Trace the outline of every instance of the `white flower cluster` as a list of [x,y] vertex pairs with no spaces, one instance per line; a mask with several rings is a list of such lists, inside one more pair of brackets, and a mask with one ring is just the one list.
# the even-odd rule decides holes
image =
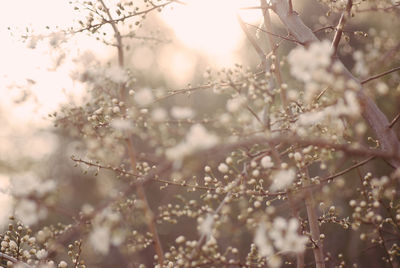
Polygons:
[[180,160],[186,156],[196,151],[210,148],[214,146],[219,142],[219,138],[215,134],[209,133],[205,127],[200,124],[194,124],[190,129],[186,136],[184,141],[173,147],[166,150],[166,155],[168,159],[173,160]]
[[306,243],[308,242],[308,238],[298,233],[299,224],[298,219],[292,218],[288,221],[281,217],[276,217],[272,224],[268,225],[262,221],[255,233],[254,242],[258,249],[260,255],[268,258],[269,266],[274,267],[280,267],[281,262],[275,258],[274,252],[274,248],[281,253],[290,253],[288,252],[300,253],[304,251],[306,247]]
[[272,168],[274,165],[270,156],[264,156],[260,161],[261,166],[266,169]]
[[247,100],[246,97],[242,96],[243,95],[239,95],[233,98],[228,100],[226,106],[227,110],[232,113],[239,111],[241,107],[245,104]]
[[[334,75],[328,71],[328,68],[331,64],[332,49],[329,41],[325,40],[324,41],[312,43],[309,48],[300,47],[300,46],[292,50],[288,56],[288,61],[290,65],[290,70],[292,75],[299,80],[305,83],[305,89],[304,100],[309,104],[320,90],[321,86],[331,85],[335,82]],[[340,63],[336,62],[334,65],[334,69],[339,73],[341,69]]]
[[99,214],[95,217],[92,230],[89,236],[89,241],[94,250],[102,254],[107,254],[111,245],[117,246],[123,242],[124,238],[119,232],[115,231],[113,232],[113,228],[120,220],[120,215],[109,208],[106,208]]
[[307,236],[299,235],[298,232],[299,224],[298,219],[292,218],[288,221],[281,217],[274,218],[273,226],[268,235],[274,240],[274,245],[278,250],[286,252],[291,252],[300,253],[305,250],[305,246],[308,240]]
[[13,196],[20,197],[24,197],[33,195],[39,198],[43,197],[47,194],[52,191],[56,188],[56,184],[54,180],[49,180],[43,181],[35,175],[31,173],[26,173],[13,177],[11,180],[11,189]]
[[15,215],[25,224],[29,226],[36,224],[39,220],[45,219],[47,216],[47,209],[43,207],[39,207],[37,203],[31,200],[27,199],[21,199],[23,200],[18,201],[16,206],[15,209]]
[[122,68],[118,66],[113,66],[104,70],[106,77],[116,83],[123,83],[127,81],[128,77],[125,70]]
[[90,243],[96,251],[103,254],[107,254],[109,250],[110,245],[110,241],[111,235],[109,226],[95,225],[89,236],[89,239]]
[[297,122],[293,126],[293,130],[300,136],[305,136],[309,135],[309,132],[313,130],[310,126],[316,126],[322,123],[328,128],[331,133],[338,137],[342,136],[345,129],[343,121],[343,116],[346,116],[350,118],[357,118],[361,113],[361,108],[359,103],[357,99],[356,92],[350,90],[344,91],[344,97],[337,100],[336,104],[332,105],[316,110],[305,113],[300,115]]
[[14,196],[18,198],[15,208],[15,213],[18,218],[27,225],[32,225],[36,224],[39,220],[44,219],[47,215],[47,209],[38,205],[35,201],[31,200],[31,196],[39,199],[44,197],[48,194],[52,192],[56,188],[56,184],[54,180],[49,180],[43,181],[38,177],[31,173],[26,173],[14,177],[11,181],[11,192]]
[[201,235],[205,235],[208,239],[212,234],[212,229],[214,222],[214,218],[212,214],[207,214],[206,218],[205,219],[201,218],[200,217],[198,229]]
[[369,71],[368,69],[368,65],[365,61],[364,59],[365,59],[363,52],[362,52],[358,50],[356,51],[355,51],[353,55],[353,60],[354,58],[355,62],[353,69],[356,76],[357,75],[361,77],[363,77],[367,76]]
[[272,183],[270,187],[271,192],[272,191],[277,191],[282,190],[290,186],[293,181],[294,181],[296,177],[296,173],[294,169],[282,169],[277,171],[276,171],[271,175]]
[[331,46],[329,41],[325,40],[321,42],[316,42],[312,43],[308,49],[301,46],[294,49],[289,53],[288,57],[288,61],[291,67],[291,74],[296,78],[304,82],[308,82],[314,79],[321,79],[320,75],[325,75],[321,72],[329,66],[331,62],[331,57],[332,51]]
[[188,107],[184,107],[174,106],[173,108],[172,106],[171,113],[172,117],[179,120],[192,118],[195,114],[193,110],[192,109]]
[[131,130],[133,129],[133,125],[131,121],[123,119],[115,119],[111,121],[111,126],[116,129],[118,130],[125,131]]
[[152,90],[149,88],[143,88],[134,93],[134,99],[137,104],[141,106],[146,106],[150,104],[154,101],[154,96]]

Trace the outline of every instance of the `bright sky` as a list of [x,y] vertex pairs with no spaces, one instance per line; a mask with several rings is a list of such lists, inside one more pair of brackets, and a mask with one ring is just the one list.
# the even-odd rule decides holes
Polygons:
[[187,5],[177,5],[172,9],[167,8],[160,15],[165,21],[174,31],[177,37],[187,46],[205,53],[213,59],[217,65],[229,65],[236,62],[235,51],[238,49],[244,35],[239,25],[237,18],[238,13],[246,22],[258,22],[262,13],[258,9],[252,10],[239,10],[243,7],[259,6],[259,0],[186,0]]

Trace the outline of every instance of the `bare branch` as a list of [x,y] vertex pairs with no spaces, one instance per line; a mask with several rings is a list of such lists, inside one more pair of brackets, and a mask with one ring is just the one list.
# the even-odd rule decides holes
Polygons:
[[375,75],[364,80],[359,83],[364,84],[376,79],[377,79],[386,75],[400,70],[400,66],[395,68],[394,68],[385,72]]
[[237,17],[240,25],[248,40],[249,40],[253,47],[256,51],[261,61],[262,70],[265,71],[267,64],[266,56],[264,52],[258,44],[247,28],[245,24],[239,15]]

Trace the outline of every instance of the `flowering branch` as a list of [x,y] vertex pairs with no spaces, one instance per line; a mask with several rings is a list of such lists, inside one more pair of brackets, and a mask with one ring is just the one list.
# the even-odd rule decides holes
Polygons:
[[[400,149],[400,143],[394,130],[386,128],[389,124],[388,120],[381,110],[377,106],[374,101],[363,92],[361,83],[357,80],[345,66],[343,66],[343,74],[349,79],[357,83],[359,89],[357,93],[358,100],[362,109],[362,114],[375,133],[383,151],[391,152],[394,155],[399,155]],[[295,38],[305,46],[308,46],[310,43],[319,41],[312,31],[303,22],[297,14],[293,12],[289,13],[289,6],[287,0],[273,0],[272,2],[274,11],[279,17],[282,22],[289,30]],[[388,161],[393,167],[400,168],[400,161],[397,157]]]

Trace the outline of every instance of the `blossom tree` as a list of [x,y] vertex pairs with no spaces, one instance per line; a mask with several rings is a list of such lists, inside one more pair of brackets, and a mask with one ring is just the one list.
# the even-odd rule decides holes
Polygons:
[[[113,48],[114,59],[107,63],[99,61],[88,52],[78,52],[77,69],[71,76],[86,87],[87,93],[82,105],[68,103],[50,116],[56,125],[58,134],[72,150],[69,161],[87,177],[71,172],[65,178],[75,193],[62,192],[62,182],[26,173],[13,179],[12,193],[15,198],[15,214],[10,219],[9,229],[1,235],[1,262],[10,267],[322,267],[399,267],[400,210],[399,206],[400,146],[398,121],[400,117],[399,54],[399,32],[394,30],[400,26],[398,1],[307,1],[308,6],[315,6],[319,17],[303,20],[291,0],[260,0],[256,6],[245,6],[241,9],[256,9],[263,17],[258,26],[247,23],[238,13],[238,22],[246,38],[247,53],[257,55],[257,64],[238,64],[218,71],[208,67],[202,76],[185,88],[171,90],[162,85],[157,88],[127,61],[135,39],[142,47],[170,41],[157,35],[142,37],[141,33],[150,33],[159,13],[172,6],[189,4],[178,0],[111,1],[93,0],[70,3],[86,17],[78,25],[47,36],[27,36],[30,48],[47,39],[56,51],[71,35],[86,34]],[[384,17],[391,18],[391,25],[379,22]],[[368,21],[363,14],[377,17],[377,21]],[[85,194],[77,195],[83,186],[89,191]],[[309,14],[315,12],[307,7],[303,10]]]

